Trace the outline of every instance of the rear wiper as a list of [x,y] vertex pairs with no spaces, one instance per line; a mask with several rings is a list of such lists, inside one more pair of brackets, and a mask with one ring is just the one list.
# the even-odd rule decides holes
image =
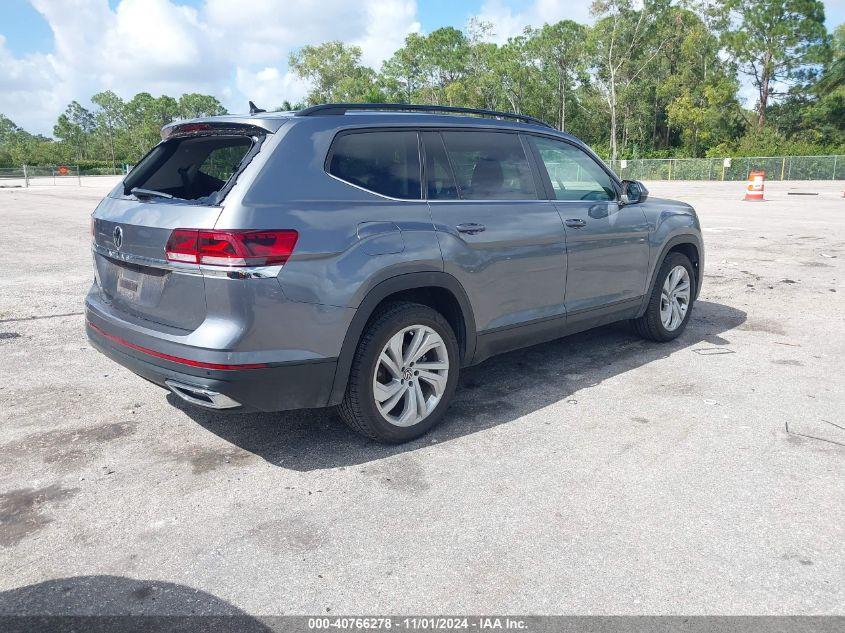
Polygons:
[[174,196],[166,193],[153,190],[135,187],[129,191],[137,197],[159,197],[173,200]]

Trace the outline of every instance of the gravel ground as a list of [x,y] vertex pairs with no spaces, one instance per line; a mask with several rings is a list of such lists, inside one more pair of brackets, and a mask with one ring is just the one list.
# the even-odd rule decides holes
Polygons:
[[0,457],[0,612],[328,614],[346,613],[845,614],[845,384],[841,371],[845,348],[845,202],[842,183],[769,183],[766,203],[742,203],[743,183],[649,183],[653,195],[679,198],[697,206],[705,231],[707,256],[703,291],[685,335],[668,345],[643,342],[619,324],[494,358],[463,373],[458,397],[444,424],[424,439],[399,447],[376,446],[347,430],[331,411],[225,416],[184,408],[177,400],[87,347],[81,303],[92,279],[87,216],[109,187],[102,180],[0,191]]

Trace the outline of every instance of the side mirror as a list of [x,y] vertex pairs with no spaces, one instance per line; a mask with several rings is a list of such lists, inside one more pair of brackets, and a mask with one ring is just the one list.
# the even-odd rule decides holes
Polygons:
[[643,182],[636,180],[622,180],[622,191],[620,197],[620,203],[624,205],[629,204],[634,204],[644,202],[647,198],[649,193]]

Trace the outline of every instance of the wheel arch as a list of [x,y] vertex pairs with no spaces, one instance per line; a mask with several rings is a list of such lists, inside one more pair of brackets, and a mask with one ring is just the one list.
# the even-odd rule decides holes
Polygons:
[[470,362],[474,354],[476,343],[475,320],[467,294],[456,278],[444,272],[415,272],[394,276],[379,283],[369,290],[357,309],[344,338],[338,360],[328,405],[336,405],[343,399],[354,355],[364,330],[375,312],[385,303],[398,300],[412,301],[426,305],[440,312],[450,323],[458,339],[461,355],[461,365],[464,366]]
[[643,299],[643,303],[637,316],[642,316],[646,309],[661,267],[667,256],[672,252],[679,252],[688,257],[692,263],[695,277],[695,289],[694,298],[698,298],[702,283],[704,262],[703,250],[700,238],[694,234],[681,234],[673,237],[666,241],[661,250],[659,255],[655,260],[655,264],[651,272],[646,294]]

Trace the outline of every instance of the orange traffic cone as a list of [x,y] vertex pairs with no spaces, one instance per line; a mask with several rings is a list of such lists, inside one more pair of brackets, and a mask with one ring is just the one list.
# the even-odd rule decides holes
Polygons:
[[765,171],[750,171],[748,178],[748,182],[744,201],[764,201],[764,189]]

